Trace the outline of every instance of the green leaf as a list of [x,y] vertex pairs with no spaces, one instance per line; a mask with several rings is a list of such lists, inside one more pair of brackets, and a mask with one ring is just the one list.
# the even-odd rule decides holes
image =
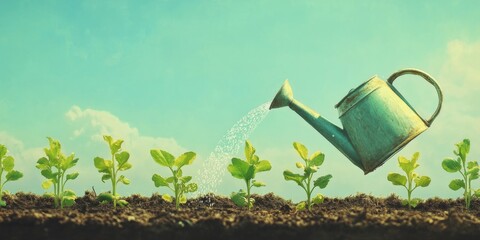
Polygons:
[[463,180],[459,179],[455,179],[451,181],[449,185],[449,188],[455,191],[461,188],[465,188],[465,184]]
[[79,175],[79,173],[77,172],[74,173],[68,174],[66,176],[67,181],[68,180],[72,180],[76,179]]
[[467,165],[467,170],[468,168],[467,175],[469,175],[469,179],[472,180],[478,179],[479,177],[480,168],[477,161],[469,161]]
[[49,169],[45,169],[47,170],[42,170],[41,173],[41,175],[48,179],[54,179],[56,175],[54,175],[54,173]]
[[79,159],[74,157],[76,156],[72,153],[72,154],[67,157],[66,157],[62,155],[60,158],[60,168],[65,171],[68,169],[73,167],[74,166],[75,166]]
[[127,178],[125,176],[121,175],[117,181],[118,182],[120,182],[126,185],[129,185],[131,181]]
[[250,165],[245,174],[244,177],[245,180],[248,181],[254,178],[255,174],[255,166],[251,165]]
[[110,150],[112,155],[116,154],[121,148],[122,145],[124,141],[120,139],[116,141],[115,142],[111,136],[104,135],[104,139],[109,145]]
[[65,196],[63,197],[62,198],[62,203],[64,207],[69,207],[74,205],[75,203],[75,201],[76,197]]
[[15,170],[13,170],[9,172],[6,175],[6,180],[9,181],[15,181],[23,177],[23,173],[20,172]]
[[240,192],[236,192],[232,193],[230,197],[234,204],[240,207],[244,207],[248,205],[248,202],[246,196],[248,195],[242,190],[238,191]]
[[129,203],[125,200],[123,199],[121,199],[117,201],[117,203],[120,207],[124,207],[128,205]]
[[266,171],[267,171],[271,170],[271,166],[270,162],[266,160],[261,160],[263,161],[259,161],[255,166],[255,173]]
[[187,182],[191,181],[192,177],[190,176],[185,176],[181,178],[179,178],[179,182],[180,181],[183,183],[189,183]]
[[319,167],[317,166],[321,166],[323,164],[325,157],[326,156],[322,153],[318,151],[314,153],[311,157],[312,158],[310,158],[313,165]]
[[407,199],[403,199],[402,201],[401,199],[401,204],[402,206],[406,206],[410,204],[409,203]]
[[306,168],[305,167],[305,165],[304,164],[300,162],[296,162],[296,167],[302,169]]
[[415,208],[419,205],[418,204],[422,202],[422,200],[418,198],[415,198],[411,199],[411,200],[409,204],[411,207]]
[[259,181],[253,181],[252,185],[255,187],[262,187],[267,185],[263,182]]
[[174,173],[177,178],[181,178],[183,174],[183,171],[180,169],[177,170],[173,172],[176,172]]
[[114,197],[111,193],[105,192],[104,193],[100,193],[97,197],[97,200],[100,202],[112,202],[114,201]]
[[118,168],[119,171],[124,171],[129,169],[133,167],[132,166],[131,164],[127,162],[128,163],[124,163],[121,167]]
[[168,183],[173,183],[174,181],[174,177],[169,177],[165,179]]
[[446,159],[442,161],[442,168],[446,171],[452,173],[457,172],[461,170],[461,166],[460,163],[452,159]]
[[467,169],[472,169],[477,168],[479,167],[478,162],[474,161],[469,161],[467,165]]
[[299,202],[296,206],[296,210],[298,211],[302,211],[306,209],[306,202],[302,201],[303,202]]
[[68,190],[70,189],[66,190],[63,192],[63,196],[76,197],[76,195],[74,191],[72,190]]
[[174,156],[167,152],[159,149],[152,149],[150,152],[151,155],[154,160],[155,161],[162,166],[171,167],[174,165],[174,160],[175,160]]
[[246,179],[245,176],[250,167],[250,165],[246,162],[240,159],[236,158],[232,158],[232,164],[228,165],[227,170],[231,173],[233,177],[240,179]]
[[47,194],[47,192],[43,194],[42,197],[47,198],[53,198],[51,199],[55,198],[55,194],[52,192],[48,192]]
[[480,198],[480,189],[477,189],[474,193],[474,195],[478,198]]
[[185,204],[187,201],[187,200],[186,196],[182,194],[179,199],[179,203],[181,204]]
[[290,181],[288,180],[296,182],[298,185],[303,186],[303,185],[302,181],[304,180],[304,176],[299,174],[294,173],[288,170],[286,170],[283,172],[284,178],[285,180]]
[[108,168],[106,162],[106,160],[100,157],[95,157],[94,160],[94,166],[99,170],[109,169]]
[[389,173],[387,177],[387,180],[390,181],[394,185],[406,186],[407,178],[404,176],[400,174],[396,173]]
[[253,157],[256,150],[255,149],[250,142],[251,141],[246,140],[245,143],[245,148],[244,150],[246,159],[248,160],[246,161],[250,163],[250,159],[251,161]]
[[1,199],[0,200],[0,207],[6,207],[7,203],[6,205],[6,202]]
[[2,162],[3,168],[4,170],[8,172],[12,170],[13,170],[14,166],[14,158],[10,156],[8,156],[4,158]]
[[185,194],[186,193],[193,192],[197,191],[198,187],[196,183],[189,183],[191,184],[187,184],[184,189]]
[[430,184],[431,180],[431,178],[427,176],[420,176],[422,177],[418,177],[414,179],[414,181],[416,185],[417,186],[422,187],[426,187]]
[[163,200],[170,203],[173,201],[172,197],[168,194],[163,194],[162,197]]
[[329,175],[322,176],[318,178],[318,179],[314,181],[314,186],[317,186],[322,189],[326,187],[327,186],[329,182],[332,177],[332,175],[331,174],[327,174]]
[[37,162],[36,168],[40,169],[41,170],[49,169],[50,167],[48,159],[44,157],[40,158]]
[[409,173],[415,168],[415,163],[409,160],[402,156],[399,156],[398,158],[398,162],[401,169],[408,174]]
[[54,182],[50,179],[43,181],[41,186],[42,186],[43,189],[47,189],[50,188],[53,183]]
[[169,185],[167,181],[161,176],[157,174],[155,174],[152,176],[152,180],[154,183],[155,187],[165,186],[168,187]]
[[127,164],[128,158],[129,160],[130,154],[128,152],[125,151],[115,154],[115,158],[118,163],[118,167],[121,168],[126,162]]
[[0,159],[1,159],[6,155],[7,151],[7,150],[6,146],[0,144]]
[[257,155],[253,155],[254,156],[250,159],[252,160],[247,161],[251,164],[257,164],[259,160],[259,157]]
[[301,157],[303,159],[307,161],[308,159],[308,151],[306,147],[302,144],[298,142],[294,142],[293,145],[296,150]]
[[315,204],[320,204],[324,202],[324,199],[323,195],[319,194],[318,194],[312,199],[312,203]]
[[305,174],[309,175],[314,173],[317,172],[318,168],[317,166],[307,166],[304,170]]
[[111,179],[111,174],[107,173],[103,175],[102,176],[101,181],[104,182]]
[[113,141],[113,138],[111,136],[105,135],[104,134],[103,139],[110,145],[111,145]]
[[179,168],[183,167],[185,165],[191,165],[196,157],[196,153],[192,152],[187,152],[180,155],[176,160],[175,158],[174,165],[177,166]]
[[462,161],[464,161],[466,160],[466,156],[469,152],[470,148],[470,140],[468,139],[464,139],[463,141],[457,144],[459,152],[460,157],[462,158]]

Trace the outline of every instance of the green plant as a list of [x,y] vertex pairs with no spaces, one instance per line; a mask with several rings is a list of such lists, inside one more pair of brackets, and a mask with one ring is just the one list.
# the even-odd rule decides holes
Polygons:
[[[0,144],[0,207],[5,207],[6,203],[3,199],[3,188],[6,183],[11,181],[15,181],[23,177],[23,173],[19,172],[20,171],[13,170],[14,166],[14,159],[12,156],[8,156],[6,155],[8,150],[5,146]],[[3,181],[3,173],[6,172],[5,181]]]
[[298,174],[294,173],[289,170],[285,170],[283,173],[285,180],[289,181],[293,181],[297,183],[305,192],[307,196],[307,200],[299,203],[296,205],[297,210],[302,210],[307,209],[310,211],[313,205],[323,203],[324,198],[321,194],[317,194],[316,196],[312,198],[313,190],[317,187],[324,189],[328,184],[332,176],[331,174],[325,175],[318,178],[312,183],[313,174],[318,171],[318,167],[319,167],[324,163],[325,155],[319,151],[315,152],[308,158],[308,149],[302,144],[294,141],[293,146],[304,161],[304,163],[300,162],[295,163],[297,168],[303,169],[303,174]]
[[[193,192],[197,190],[197,183],[189,183],[193,177],[189,176],[183,176],[182,167],[186,165],[191,165],[196,157],[196,153],[192,152],[186,152],[181,155],[176,159],[173,155],[163,150],[157,149],[152,149],[150,152],[152,157],[154,161],[161,165],[169,168],[173,176],[166,178],[164,178],[158,174],[153,174],[152,179],[156,187],[167,187],[173,191],[175,196],[175,203],[176,209],[180,209],[180,204],[186,203],[187,199],[185,195],[186,193]],[[173,202],[172,197],[168,194],[163,194],[162,197],[166,202]]]
[[479,165],[477,161],[467,161],[467,155],[470,149],[470,139],[465,139],[461,142],[455,144],[456,148],[453,153],[457,156],[457,159],[455,160],[451,158],[444,159],[442,162],[442,168],[449,173],[453,173],[458,172],[462,175],[463,179],[455,179],[450,182],[449,188],[455,191],[461,188],[465,189],[464,190],[464,198],[466,210],[470,208],[470,204],[473,196],[480,197],[480,188],[473,192],[471,185],[471,181],[479,178]]
[[112,202],[115,209],[117,204],[121,206],[125,206],[129,203],[121,198],[117,193],[117,184],[122,183],[126,185],[130,184],[130,180],[123,175],[118,176],[120,171],[125,171],[131,168],[133,166],[128,162],[130,155],[127,151],[122,151],[121,147],[124,141],[120,139],[115,141],[111,136],[103,135],[104,140],[108,143],[110,150],[111,155],[111,159],[109,160],[99,157],[94,157],[94,164],[98,171],[103,174],[101,179],[103,183],[107,180],[110,180],[112,185],[112,191],[99,194],[97,198],[100,202]]
[[61,150],[61,146],[60,142],[47,136],[49,143],[49,148],[44,148],[44,151],[47,157],[40,158],[37,162],[36,168],[40,169],[42,174],[47,180],[43,181],[42,186],[43,189],[49,189],[53,184],[54,192],[50,193],[46,195],[53,197],[55,206],[56,207],[72,206],[75,202],[76,196],[75,192],[71,190],[65,190],[65,186],[68,181],[76,179],[79,175],[78,172],[67,174],[67,170],[75,166],[79,159],[75,158],[75,154],[73,152],[68,156],[64,155]]
[[[418,198],[411,198],[412,192],[418,187],[427,187],[431,181],[430,177],[426,176],[421,176],[413,171],[420,165],[417,163],[419,156],[419,152],[415,152],[411,160],[409,160],[402,156],[398,157],[398,162],[400,167],[406,174],[406,176],[396,173],[389,173],[387,177],[388,182],[389,180],[394,185],[403,186],[407,191],[407,196],[408,196],[406,200],[402,200],[402,205],[408,205],[409,208],[415,208],[422,200]],[[414,182],[415,186],[412,186]]]
[[259,187],[266,186],[265,183],[258,181],[254,180],[256,173],[267,171],[271,170],[271,163],[267,160],[259,160],[259,157],[255,153],[255,149],[248,140],[245,143],[245,147],[244,151],[246,160],[242,160],[238,158],[232,158],[232,162],[227,168],[233,177],[244,180],[246,184],[246,192],[242,190],[236,193],[232,193],[231,199],[236,205],[241,207],[245,207],[249,210],[252,208],[255,200],[251,196],[251,187]]

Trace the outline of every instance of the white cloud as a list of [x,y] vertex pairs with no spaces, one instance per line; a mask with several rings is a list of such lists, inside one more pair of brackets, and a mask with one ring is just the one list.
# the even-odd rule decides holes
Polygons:
[[125,143],[136,149],[140,148],[143,150],[153,148],[162,148],[168,151],[178,154],[186,150],[178,144],[175,139],[171,138],[154,137],[148,136],[140,135],[137,128],[130,126],[130,124],[122,121],[116,116],[106,111],[103,111],[91,109],[86,109],[82,110],[79,106],[73,106],[67,111],[66,116],[70,121],[75,122],[78,127],[73,132],[73,137],[78,137],[86,134],[91,140],[103,142],[103,135],[110,135],[116,138],[124,139]]

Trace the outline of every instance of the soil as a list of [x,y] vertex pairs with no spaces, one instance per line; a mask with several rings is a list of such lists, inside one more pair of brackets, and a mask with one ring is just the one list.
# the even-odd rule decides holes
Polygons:
[[250,211],[237,207],[227,198],[222,196],[208,195],[189,200],[180,210],[176,210],[173,204],[163,201],[159,195],[148,197],[133,195],[124,199],[130,203],[128,207],[113,209],[111,205],[99,204],[92,192],[86,192],[84,196],[77,199],[75,206],[65,209],[55,209],[51,199],[27,193],[20,193],[4,196],[8,206],[0,210],[0,239],[67,239],[71,240],[84,239],[127,239],[131,240],[166,239],[249,239],[377,239],[465,239],[480,236],[480,199],[474,199],[470,211],[465,211],[463,199],[449,200],[436,198],[430,199],[411,210],[401,205],[400,199],[393,195],[386,198],[379,198],[363,194],[342,198],[326,198],[324,203],[313,208],[312,212],[304,211],[296,212],[294,204],[270,193],[262,196],[255,195],[255,207]]

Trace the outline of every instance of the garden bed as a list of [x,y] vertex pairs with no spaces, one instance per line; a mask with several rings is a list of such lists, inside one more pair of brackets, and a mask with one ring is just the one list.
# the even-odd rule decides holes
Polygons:
[[112,209],[111,205],[99,204],[92,192],[86,192],[84,196],[78,199],[73,207],[66,209],[53,209],[53,200],[31,194],[19,193],[5,197],[8,206],[0,210],[0,239],[126,239],[132,240],[139,239],[271,239],[429,239],[460,239],[464,237],[480,236],[480,200],[474,200],[470,211],[464,211],[464,200],[429,199],[412,211],[404,207],[395,195],[384,199],[361,194],[341,199],[333,198],[326,198],[324,203],[313,208],[312,212],[305,211],[297,212],[293,203],[271,194],[262,196],[254,195],[256,200],[254,208],[249,212],[237,207],[226,197],[209,195],[190,200],[180,210],[176,210],[173,204],[167,203],[157,194],[147,198],[135,194],[125,199],[131,204],[125,208]]

